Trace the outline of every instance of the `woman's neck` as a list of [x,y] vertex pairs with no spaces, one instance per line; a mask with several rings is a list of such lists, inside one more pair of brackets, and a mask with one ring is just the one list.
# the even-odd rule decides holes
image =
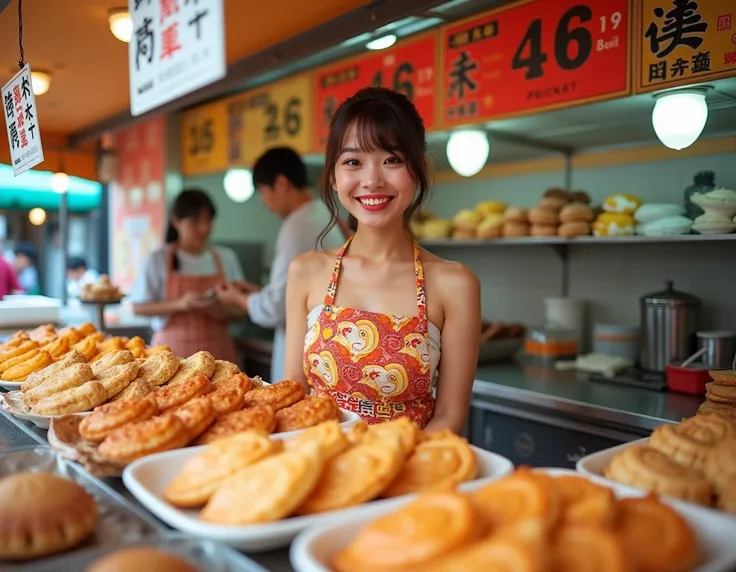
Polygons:
[[412,242],[404,230],[403,226],[399,226],[394,229],[378,229],[369,227],[365,225],[359,225],[350,246],[351,254],[367,258],[374,261],[397,260],[413,256],[412,249]]
[[204,253],[207,249],[207,245],[196,246],[189,244],[179,242],[177,245],[177,249],[188,254],[195,255],[200,255]]

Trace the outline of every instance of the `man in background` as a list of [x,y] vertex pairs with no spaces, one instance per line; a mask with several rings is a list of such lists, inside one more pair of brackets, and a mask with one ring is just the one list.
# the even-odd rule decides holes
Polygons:
[[36,266],[37,252],[36,248],[29,244],[18,244],[14,250],[14,265],[19,284],[21,288],[26,294],[33,295],[37,295],[41,293],[41,289],[39,283],[38,271]]
[[275,329],[271,368],[271,383],[282,381],[285,355],[285,309],[286,287],[289,265],[294,258],[316,247],[331,249],[340,247],[346,238],[338,227],[331,230],[321,245],[316,245],[317,238],[330,220],[329,211],[322,201],[314,198],[309,188],[306,166],[294,150],[286,147],[277,147],[266,151],[256,162],[253,169],[253,182],[265,207],[283,220],[277,238],[268,283],[263,288],[247,282],[233,282],[218,287],[218,295],[223,303],[234,305],[246,310],[252,322],[260,326]]
[[100,275],[96,271],[88,269],[86,260],[82,257],[77,256],[73,256],[69,258],[67,265],[67,297],[70,299],[78,298],[81,291],[84,285],[96,282]]

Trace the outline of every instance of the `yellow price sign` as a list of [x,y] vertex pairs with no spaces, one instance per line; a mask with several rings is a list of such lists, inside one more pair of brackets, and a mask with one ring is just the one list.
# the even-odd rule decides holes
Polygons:
[[636,4],[639,10],[637,21],[636,37],[638,49],[635,91],[641,93],[717,79],[736,75],[736,13],[733,0],[640,0]]
[[310,144],[312,140],[314,123],[312,115],[313,103],[312,78],[308,74],[287,79],[252,92],[245,94],[243,117],[243,132],[242,159],[245,164],[252,165],[266,149],[279,146],[290,146],[298,153],[303,154],[310,152]]
[[228,129],[228,104],[226,100],[222,100],[213,103],[204,105],[184,112],[181,122],[182,162],[182,171],[185,176],[193,176],[221,171],[228,167],[229,136]]

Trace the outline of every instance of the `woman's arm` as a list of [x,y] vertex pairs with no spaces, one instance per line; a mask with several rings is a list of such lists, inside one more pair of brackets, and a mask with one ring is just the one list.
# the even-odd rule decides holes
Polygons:
[[426,431],[437,431],[449,429],[458,434],[462,431],[466,420],[477,366],[481,320],[480,285],[478,278],[464,266],[458,265],[442,277],[441,287],[445,317],[444,325],[442,331],[441,354],[434,416],[426,427]]
[[290,262],[286,290],[286,327],[284,377],[290,380],[299,381],[306,385],[304,373],[304,342],[307,331],[307,321],[308,311],[307,302],[309,289],[308,285],[310,281],[308,278],[311,272],[313,253],[306,253],[295,258]]

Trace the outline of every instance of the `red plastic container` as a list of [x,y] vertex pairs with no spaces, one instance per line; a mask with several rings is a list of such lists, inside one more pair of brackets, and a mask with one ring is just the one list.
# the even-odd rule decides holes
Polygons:
[[697,365],[689,367],[682,367],[674,365],[666,365],[666,381],[668,389],[672,391],[683,393],[699,395],[704,395],[706,391],[705,385],[711,381],[709,373],[709,368],[705,368],[701,365]]

